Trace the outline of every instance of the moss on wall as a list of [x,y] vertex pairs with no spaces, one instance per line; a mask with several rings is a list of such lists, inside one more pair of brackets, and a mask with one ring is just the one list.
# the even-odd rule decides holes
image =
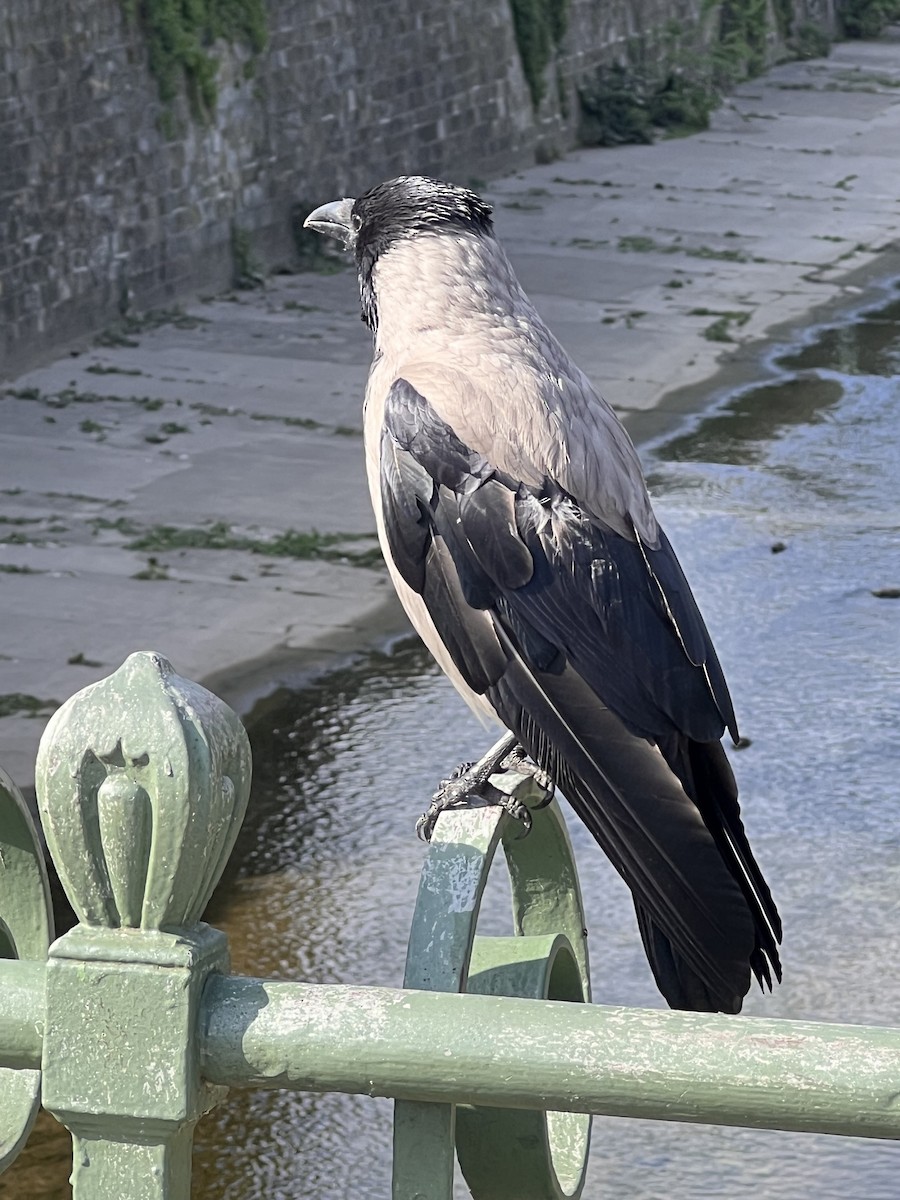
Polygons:
[[538,108],[546,92],[546,69],[558,50],[565,34],[568,20],[568,0],[510,0],[516,39],[523,68],[534,108]]
[[771,31],[769,0],[723,0],[719,12],[718,38],[712,50],[714,73],[728,87],[741,78],[758,74],[765,67],[767,45]]
[[[584,144],[603,145],[651,141],[660,129],[675,135],[705,129],[723,94],[741,80],[760,73],[771,60],[773,46],[779,46],[798,57],[827,54],[830,43],[827,33],[806,23],[794,31],[792,0],[703,0],[699,23],[686,27],[677,21],[670,21],[660,35],[631,39],[623,62],[601,67],[578,88],[582,110],[581,139]],[[900,10],[900,0],[847,0],[857,4],[894,4]]]
[[848,37],[859,38],[875,37],[889,24],[900,21],[900,0],[846,0],[838,7],[843,30]]
[[166,102],[173,100],[178,93],[181,80],[185,80],[192,109],[197,116],[211,115],[216,107],[218,63],[213,52],[214,43],[220,39],[245,45],[258,54],[267,44],[266,0],[121,0],[128,17],[139,24],[147,41],[150,69],[156,78],[161,99]]

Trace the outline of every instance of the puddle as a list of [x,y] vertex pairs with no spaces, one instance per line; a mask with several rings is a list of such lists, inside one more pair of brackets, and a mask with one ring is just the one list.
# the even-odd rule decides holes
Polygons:
[[786,370],[823,369],[854,376],[865,375],[891,377],[900,373],[900,348],[897,337],[897,330],[900,319],[900,298],[879,309],[866,312],[853,324],[834,326],[819,332],[802,347],[783,354],[776,359],[777,365]]

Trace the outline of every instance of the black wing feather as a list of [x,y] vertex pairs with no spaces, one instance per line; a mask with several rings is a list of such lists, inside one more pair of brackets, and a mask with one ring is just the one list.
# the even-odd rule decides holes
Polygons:
[[425,585],[425,561],[432,534],[426,508],[432,503],[435,485],[431,477],[412,455],[403,452],[386,429],[381,440],[381,498],[385,525],[390,531],[392,558],[403,579],[414,591],[421,593]]
[[422,596],[435,627],[468,685],[487,698],[537,762],[547,769],[633,891],[641,935],[658,985],[674,1007],[738,1012],[752,970],[761,983],[780,975],[778,913],[744,834],[734,781],[719,742],[726,724],[736,733],[730,697],[709,636],[677,560],[663,533],[656,548],[616,533],[548,478],[541,488],[525,487],[495,471],[484,456],[469,449],[406,380],[397,380],[387,397],[382,452],[382,496],[387,543],[405,581]]
[[[574,666],[633,733],[652,738],[679,731],[699,740],[720,739],[724,728],[723,714],[704,673],[686,656],[666,606],[661,603],[657,578],[646,567],[646,552],[640,545],[594,523],[555,485],[547,483],[539,517],[533,497],[519,499],[520,533],[535,562],[534,582],[507,598],[523,617],[555,639]],[[708,634],[706,659],[718,665]],[[684,625],[694,615],[687,610]]]

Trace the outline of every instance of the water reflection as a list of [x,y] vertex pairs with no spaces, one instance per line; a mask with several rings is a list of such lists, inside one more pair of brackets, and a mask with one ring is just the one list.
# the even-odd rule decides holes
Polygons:
[[821,421],[840,401],[844,390],[839,380],[808,374],[747,389],[741,392],[722,410],[702,420],[690,432],[667,441],[662,456],[666,461],[706,462],[735,465],[758,463],[764,455],[769,439],[785,431],[788,427]]
[[862,314],[860,319],[850,324],[837,325],[815,333],[799,348],[783,354],[775,360],[784,370],[829,369],[847,376],[862,375],[889,377],[896,375],[900,366],[900,347],[897,340],[897,330],[900,319],[900,300],[895,300],[885,306]]
[[[785,917],[785,984],[772,997],[750,996],[748,1013],[896,1024],[900,932],[900,823],[895,800],[900,769],[900,602],[875,598],[873,591],[900,583],[900,491],[896,483],[900,436],[892,371],[900,349],[900,301],[848,329],[827,331],[769,361],[783,376],[742,392],[681,434],[654,448],[648,462],[657,503],[713,630],[750,746],[735,758],[751,840]],[[251,810],[230,874],[215,896],[210,918],[229,933],[236,971],[325,982],[399,983],[422,852],[412,828],[437,778],[487,744],[485,735],[418,647],[405,644],[266,704],[250,727],[256,772]],[[625,1196],[632,1200],[803,1196],[896,1198],[897,1149],[885,1143],[603,1119],[597,1124],[585,1200]],[[199,1200],[283,1200],[301,1195],[327,1200],[378,1200],[390,1194],[390,1104],[357,1097],[274,1094],[234,1095],[198,1129],[194,1195]],[[637,936],[627,891],[585,833],[571,823],[591,929],[595,995],[602,1002],[660,1006]],[[66,1196],[63,1173],[46,1160],[62,1142],[43,1133],[23,1164],[0,1182],[0,1196]],[[494,932],[507,922],[498,886],[486,916]],[[31,1184],[39,1163],[46,1190]]]

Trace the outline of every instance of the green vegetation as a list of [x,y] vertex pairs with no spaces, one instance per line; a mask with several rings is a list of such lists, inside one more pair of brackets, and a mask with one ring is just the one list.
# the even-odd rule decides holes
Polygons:
[[884,88],[891,89],[900,88],[900,78],[882,73],[864,71],[856,69],[837,72],[836,82],[826,84],[825,90],[874,92]]
[[[306,532],[290,529],[271,538],[258,538],[237,534],[225,522],[216,522],[204,527],[180,527],[161,525],[144,530],[125,546],[130,550],[146,552],[165,552],[180,549],[241,550],[260,555],[301,559],[325,559],[331,561],[346,561],[354,565],[371,566],[380,562],[380,553],[377,549],[362,551],[350,551],[339,548],[341,544],[375,536],[344,533],[324,534],[314,530]],[[150,576],[141,575],[135,577],[146,578]]]
[[[765,258],[757,256],[749,256],[738,249],[710,247],[706,245],[692,246],[681,244],[680,239],[669,243],[662,243],[647,235],[627,235],[619,238],[617,248],[623,252],[673,254],[680,253],[690,257],[740,263],[751,261],[756,262],[767,262]],[[732,232],[723,236],[735,236]],[[664,286],[674,286],[671,282]]]
[[328,427],[323,423],[312,418],[288,416],[281,416],[276,414],[256,413],[249,413],[250,420],[261,422],[276,422],[289,426],[312,430],[324,430],[328,431]]
[[789,42],[790,47],[798,59],[803,60],[829,56],[832,44],[830,37],[821,27],[809,21],[804,21],[799,24]]
[[[746,262],[751,260],[739,250],[729,249],[719,249],[703,245],[695,248],[685,248],[683,252],[692,257],[722,261],[739,262]],[[760,262],[765,260],[755,257],[752,261]]]
[[101,517],[94,518],[88,522],[93,528],[95,533],[100,530],[111,530],[120,533],[124,536],[134,537],[139,531],[138,527],[128,518],[123,516],[113,520]]
[[85,656],[84,652],[80,651],[72,655],[66,660],[68,665],[82,665],[93,668],[99,668],[104,665],[102,662],[89,659]]
[[29,694],[15,693],[0,695],[0,718],[5,717],[19,715],[30,717],[48,716],[52,710],[59,707],[59,700],[42,700]]
[[233,268],[233,286],[240,290],[248,290],[261,287],[264,283],[263,268],[253,253],[249,232],[232,221],[231,228],[231,245]]
[[647,253],[654,252],[670,254],[679,252],[681,247],[672,243],[666,244],[660,243],[650,236],[644,235],[630,235],[620,237],[618,241],[618,250],[625,252]]
[[147,561],[147,566],[133,575],[132,578],[144,581],[157,581],[169,579],[168,568],[164,564],[160,564],[156,558],[151,556]]
[[0,533],[0,543],[7,545],[44,545],[45,539],[41,537],[14,531]]
[[696,316],[713,316],[718,319],[704,329],[703,335],[706,340],[717,342],[731,343],[735,340],[730,336],[730,327],[734,325],[740,327],[749,321],[752,313],[744,310],[732,311],[713,310],[705,307],[700,307],[689,310],[689,315]]
[[900,0],[844,0],[839,9],[839,13],[844,32],[849,38],[870,38],[879,35],[887,25],[900,19]]
[[[598,68],[590,82],[581,86],[582,141],[589,146],[652,142],[661,132],[669,136],[680,136],[707,128],[711,112],[719,105],[722,95],[739,81],[757,74],[765,67],[772,34],[802,59],[829,52],[830,40],[822,30],[808,22],[792,31],[793,13],[790,0],[723,0],[701,0],[700,28],[672,20],[657,37],[633,38],[628,44],[623,61]],[[885,3],[889,0],[868,0],[873,3]],[[900,0],[889,1],[900,7]]]
[[144,373],[138,369],[129,369],[116,366],[95,363],[85,368],[86,372],[97,375],[114,375],[140,376]]
[[708,127],[710,113],[719,104],[719,92],[712,84],[710,70],[692,72],[686,56],[676,64],[663,57],[662,73],[652,55],[641,55],[637,62],[598,68],[591,83],[581,88],[582,140],[591,145],[650,144],[661,129],[672,135],[694,132]]
[[152,309],[139,314],[125,314],[117,324],[103,331],[95,337],[95,344],[102,347],[119,347],[134,348],[139,344],[132,336],[168,325],[187,330],[193,330],[210,323],[206,318],[188,314],[178,306],[167,309]]
[[[188,405],[191,409],[202,414],[206,417],[247,417],[251,420],[261,422],[271,422],[312,431],[320,431],[327,434],[338,436],[357,437],[362,435],[362,429],[341,424],[334,426],[329,426],[315,418],[254,412],[235,407],[225,407],[198,401]],[[210,422],[201,420],[201,424]]]
[[[184,79],[191,108],[195,116],[209,118],[216,108],[218,62],[212,51],[215,41],[221,40],[246,46],[254,54],[261,53],[267,42],[266,0],[121,0],[129,20],[138,21],[147,42],[150,68],[156,78],[161,100],[168,104],[178,95],[180,81]],[[171,136],[174,130],[171,120],[164,124],[163,133]],[[245,76],[252,73],[252,61],[245,66]]]
[[[517,44],[524,72],[534,108],[538,108],[546,92],[546,69],[558,50],[565,34],[568,20],[568,0],[510,0]],[[557,85],[563,102],[561,81],[557,79]]]
[[176,422],[165,422],[160,426],[158,431],[150,432],[144,435],[144,441],[148,443],[157,445],[166,443],[173,435],[191,432],[190,427]]
[[[713,86],[724,90],[741,79],[759,74],[766,66],[766,50],[770,28],[768,22],[768,0],[723,0],[719,12],[718,42],[712,49]],[[791,30],[792,10],[790,0],[775,0],[773,6],[777,30],[782,39],[788,38]]]
[[294,311],[304,313],[308,313],[321,311],[320,306],[302,303],[294,300],[289,299],[283,302],[283,311]]
[[[63,388],[59,393],[42,393],[36,386],[17,389],[7,388],[5,395],[22,400],[36,401],[54,409],[63,409],[75,404],[131,403],[140,407],[149,412],[158,411],[166,402],[163,398],[131,395],[127,396],[105,395],[90,391],[80,391],[74,387]],[[82,428],[86,432],[99,432],[99,428],[91,430]]]

